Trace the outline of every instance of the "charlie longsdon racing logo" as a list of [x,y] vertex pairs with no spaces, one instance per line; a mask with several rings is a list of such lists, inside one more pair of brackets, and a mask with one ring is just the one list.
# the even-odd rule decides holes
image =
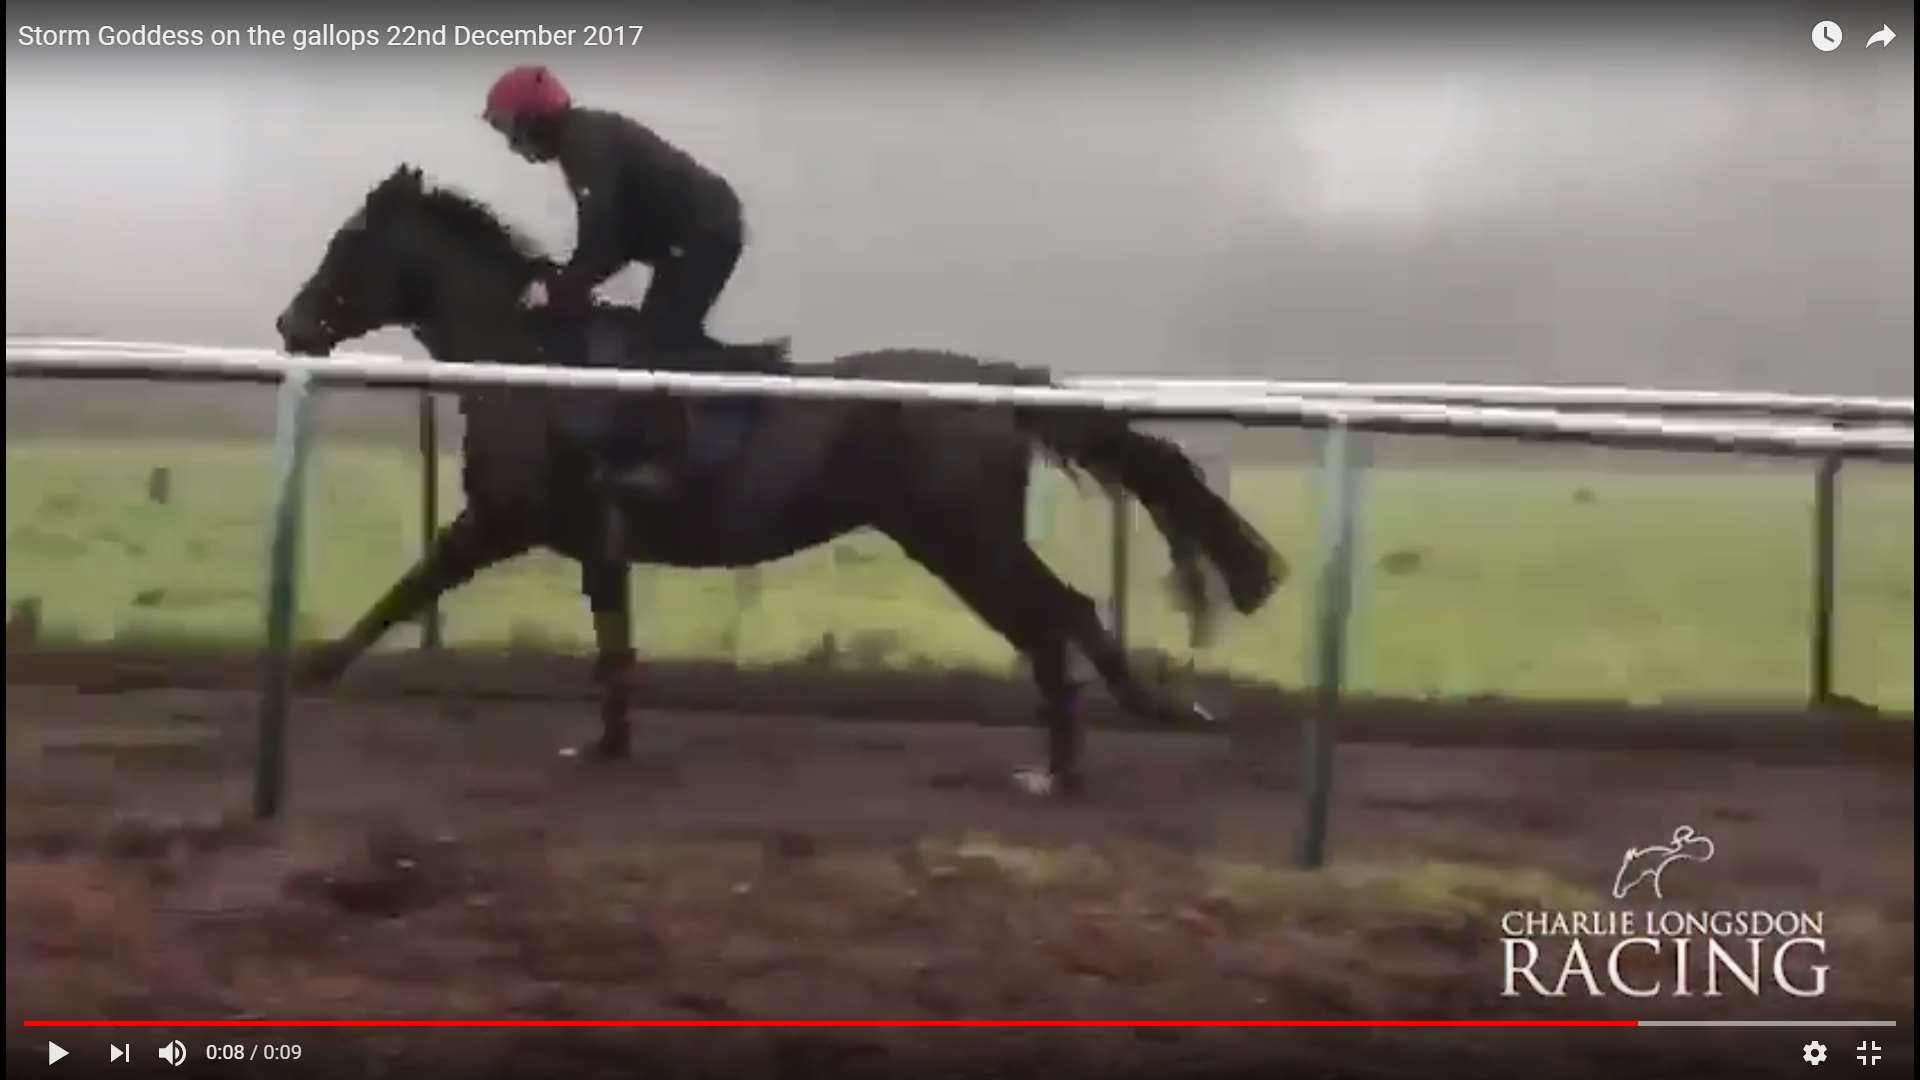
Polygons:
[[[1549,910],[1509,911],[1501,916],[1504,997],[1626,996],[1638,998],[1788,995],[1803,998],[1825,995],[1829,965],[1825,963],[1824,912],[1794,910],[1680,909],[1650,906],[1582,911]],[[1706,864],[1715,856],[1714,842],[1683,824],[1665,842],[1626,848],[1611,883],[1610,895],[1618,902],[1634,896],[1663,902],[1668,891],[1667,874],[1681,863]]]

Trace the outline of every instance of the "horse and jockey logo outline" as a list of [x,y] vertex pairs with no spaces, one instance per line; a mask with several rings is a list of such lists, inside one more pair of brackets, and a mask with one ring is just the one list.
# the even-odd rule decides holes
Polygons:
[[1669,843],[1650,845],[1643,848],[1627,847],[1613,883],[1612,893],[1614,900],[1622,900],[1644,881],[1650,881],[1654,898],[1663,899],[1662,876],[1669,864],[1680,861],[1707,862],[1714,856],[1715,846],[1709,838],[1699,834],[1688,824],[1674,829]]

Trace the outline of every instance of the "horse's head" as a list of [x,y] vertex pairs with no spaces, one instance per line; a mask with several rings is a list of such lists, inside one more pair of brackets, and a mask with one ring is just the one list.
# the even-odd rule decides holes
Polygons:
[[320,264],[274,322],[286,352],[324,357],[341,343],[386,327],[421,324],[467,312],[497,310],[511,304],[542,261],[519,236],[477,203],[454,191],[428,187],[419,169],[403,164],[369,192],[361,206],[333,233]]

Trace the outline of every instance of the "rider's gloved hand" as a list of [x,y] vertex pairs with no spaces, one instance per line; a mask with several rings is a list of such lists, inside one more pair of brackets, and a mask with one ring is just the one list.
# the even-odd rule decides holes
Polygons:
[[549,301],[549,291],[545,282],[539,279],[535,279],[528,286],[521,298],[521,307],[529,309],[537,309],[545,307]]

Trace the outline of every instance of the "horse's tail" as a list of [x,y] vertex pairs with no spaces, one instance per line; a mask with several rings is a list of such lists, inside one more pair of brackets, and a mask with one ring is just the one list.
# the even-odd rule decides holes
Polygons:
[[1235,609],[1247,615],[1265,604],[1288,573],[1285,560],[1238,511],[1209,487],[1201,470],[1175,442],[1134,430],[1116,416],[1025,414],[1021,424],[1035,434],[1047,455],[1069,469],[1078,468],[1135,496],[1167,541],[1175,573],[1174,581],[1193,623],[1196,637],[1203,636],[1212,607],[1204,567],[1210,567],[1218,574]]
[[[1287,574],[1285,561],[1248,522],[1208,486],[1200,470],[1174,442],[1132,430],[1123,418],[1101,414],[1017,412],[1017,424],[1033,441],[1028,444],[1078,481],[1083,473],[1135,495],[1166,539],[1181,597],[1198,638],[1207,628],[1211,605],[1206,569],[1216,571],[1237,611],[1248,614],[1263,605]],[[985,361],[961,354],[929,350],[888,350],[844,356],[820,373],[842,377],[897,379],[926,382],[970,382],[1015,386],[1053,386],[1052,373],[1044,367]]]
[[[1175,442],[1133,430],[1123,418],[1098,413],[1019,413],[1019,425],[1036,438],[1041,453],[1077,481],[1082,472],[1134,494],[1165,538],[1174,567],[1174,583],[1193,622],[1196,639],[1205,634],[1212,605],[1204,568],[1210,567],[1218,574],[1235,609],[1246,615],[1264,605],[1287,574],[1285,561],[1246,519],[1208,486],[1202,472]],[[1045,367],[979,360],[958,355],[925,354],[916,377],[937,381],[948,379],[1014,386],[1052,386],[1053,374]]]

